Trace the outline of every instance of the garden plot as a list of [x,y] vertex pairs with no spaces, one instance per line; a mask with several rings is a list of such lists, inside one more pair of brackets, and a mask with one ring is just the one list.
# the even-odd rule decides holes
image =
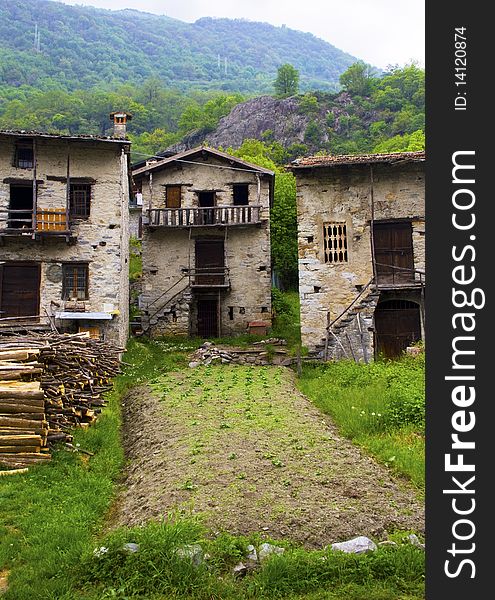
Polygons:
[[173,510],[202,515],[206,524],[215,531],[225,530],[237,534],[259,533],[265,537],[298,541],[309,547],[318,547],[358,535],[383,538],[396,529],[424,530],[423,507],[408,484],[393,478],[387,468],[379,465],[338,434],[328,417],[319,412],[296,388],[293,371],[280,367],[263,367],[221,365],[186,369],[162,375],[148,385],[135,388],[124,398],[124,440],[128,461],[124,488],[115,511],[115,519],[118,524],[133,525],[160,518]]

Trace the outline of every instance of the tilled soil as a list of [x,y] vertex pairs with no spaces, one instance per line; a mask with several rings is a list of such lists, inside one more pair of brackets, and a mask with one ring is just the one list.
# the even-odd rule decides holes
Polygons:
[[[409,484],[392,476],[386,467],[379,465],[338,433],[335,427],[295,386],[293,372],[283,368],[250,368],[218,366],[171,373],[152,385],[135,387],[124,399],[124,441],[128,462],[123,491],[117,504],[114,516],[117,525],[134,525],[162,517],[173,510],[202,515],[207,526],[213,530],[246,535],[255,532],[276,540],[286,539],[302,543],[309,548],[318,548],[359,535],[382,539],[395,529],[410,529],[424,533],[424,508]],[[245,388],[242,383],[247,371],[249,383]]]

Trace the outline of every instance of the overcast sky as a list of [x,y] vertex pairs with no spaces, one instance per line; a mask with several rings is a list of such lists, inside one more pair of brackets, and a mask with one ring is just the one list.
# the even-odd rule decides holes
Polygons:
[[192,22],[204,16],[234,18],[244,18],[255,21],[263,21],[276,25],[284,24],[291,28],[312,33],[339,48],[380,68],[393,64],[403,65],[414,60],[424,66],[425,25],[424,20],[424,0],[142,0],[62,0],[66,4],[89,5],[102,8],[115,9],[132,8],[157,14],[162,14],[185,21]]

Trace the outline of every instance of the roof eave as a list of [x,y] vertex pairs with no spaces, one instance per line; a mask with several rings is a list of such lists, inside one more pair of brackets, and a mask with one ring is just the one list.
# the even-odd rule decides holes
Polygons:
[[213,156],[219,157],[247,168],[247,169],[259,172],[259,173],[272,177],[276,174],[274,172],[225,153],[209,147],[196,147],[196,148],[185,151],[158,161],[144,167],[142,167],[133,172],[133,176],[136,176],[162,168],[185,159],[202,151],[205,151]]

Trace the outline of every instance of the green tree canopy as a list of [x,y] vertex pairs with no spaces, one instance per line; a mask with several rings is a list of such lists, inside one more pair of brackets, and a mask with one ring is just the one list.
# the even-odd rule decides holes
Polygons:
[[350,93],[362,96],[366,96],[370,94],[373,88],[375,70],[371,65],[367,64],[362,61],[358,61],[352,65],[340,76],[339,80],[344,89]]
[[277,73],[277,77],[274,83],[275,94],[279,97],[287,97],[295,95],[298,93],[299,85],[299,72],[293,65],[286,63],[279,67]]

